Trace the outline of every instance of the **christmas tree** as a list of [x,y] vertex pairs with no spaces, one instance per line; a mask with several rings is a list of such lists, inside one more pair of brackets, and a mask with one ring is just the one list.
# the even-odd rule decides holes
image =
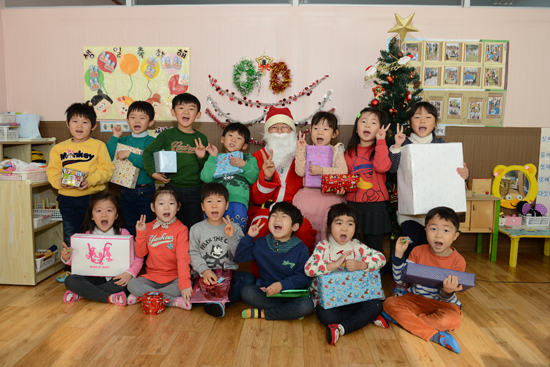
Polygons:
[[[416,73],[415,68],[406,66],[412,57],[404,54],[396,43],[397,39],[393,38],[390,42],[387,50],[381,50],[377,67],[371,66],[367,69],[365,78],[375,78],[374,82],[376,86],[373,90],[375,98],[370,103],[371,107],[378,108],[385,112],[391,126],[386,137],[388,146],[393,145],[398,125],[404,127],[404,133],[409,136],[410,130],[408,118],[409,107],[422,100],[419,94],[423,91],[420,87],[420,76]],[[392,231],[390,237],[393,250],[396,239],[400,236],[401,230],[396,218],[397,202],[397,174],[386,173],[386,183],[390,198],[388,207],[392,224]]]

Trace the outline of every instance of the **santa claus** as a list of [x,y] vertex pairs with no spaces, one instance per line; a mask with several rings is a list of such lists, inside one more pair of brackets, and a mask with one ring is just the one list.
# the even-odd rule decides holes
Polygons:
[[[291,203],[295,195],[303,186],[303,179],[296,174],[294,159],[297,146],[297,138],[296,127],[289,108],[282,108],[270,107],[266,117],[264,132],[265,147],[253,154],[259,165],[259,179],[250,187],[251,206],[248,213],[249,221],[248,225],[265,223],[256,239],[269,234],[267,223],[271,204],[283,201]],[[309,248],[311,253],[314,249],[317,230],[313,229],[309,221],[304,217],[304,222],[295,235]]]

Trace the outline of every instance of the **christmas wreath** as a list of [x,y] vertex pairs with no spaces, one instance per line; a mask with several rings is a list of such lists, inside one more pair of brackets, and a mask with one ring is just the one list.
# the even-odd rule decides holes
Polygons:
[[261,72],[256,69],[252,61],[247,59],[243,59],[243,60],[234,66],[233,75],[233,82],[239,92],[244,96],[249,95],[256,86],[259,86],[259,79],[261,76]]
[[288,88],[292,82],[292,80],[290,77],[290,70],[285,62],[276,62],[271,64],[271,75],[269,87],[273,92],[275,94],[280,94],[284,92],[284,90]]

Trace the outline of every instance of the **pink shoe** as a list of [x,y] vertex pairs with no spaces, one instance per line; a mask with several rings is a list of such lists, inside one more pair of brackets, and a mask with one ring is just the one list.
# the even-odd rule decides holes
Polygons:
[[138,303],[138,297],[134,296],[136,295],[130,294],[130,296],[128,296],[127,301],[127,305],[132,305]]
[[69,290],[67,290],[64,295],[64,299],[63,297],[64,303],[68,304],[73,303],[81,299],[83,297],[81,297],[75,293]]
[[109,298],[109,302],[115,304],[115,305],[126,306],[127,303],[126,296],[125,292],[118,292],[120,293],[111,294],[111,295]]
[[184,297],[177,297],[174,299],[173,306],[174,307],[178,307],[187,310],[191,310],[192,306],[190,302],[188,303],[185,302],[183,298]]

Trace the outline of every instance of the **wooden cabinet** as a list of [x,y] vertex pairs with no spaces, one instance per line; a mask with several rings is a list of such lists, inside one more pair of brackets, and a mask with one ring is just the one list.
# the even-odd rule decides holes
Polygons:
[[[63,225],[61,221],[55,221],[37,228],[33,228],[33,217],[32,212],[35,198],[39,204],[43,200],[49,203],[56,201],[57,192],[48,182],[16,181],[8,181],[0,180],[1,209],[0,214],[0,284],[35,285],[42,280],[62,269],[64,265],[60,259],[61,244],[63,240]],[[49,162],[49,153],[55,142],[55,138],[20,141],[0,142],[0,154],[25,161],[31,162],[31,150],[39,150],[43,152],[47,162]],[[54,244],[58,246],[58,251],[54,264],[36,273],[34,252],[38,249],[47,249]]]

